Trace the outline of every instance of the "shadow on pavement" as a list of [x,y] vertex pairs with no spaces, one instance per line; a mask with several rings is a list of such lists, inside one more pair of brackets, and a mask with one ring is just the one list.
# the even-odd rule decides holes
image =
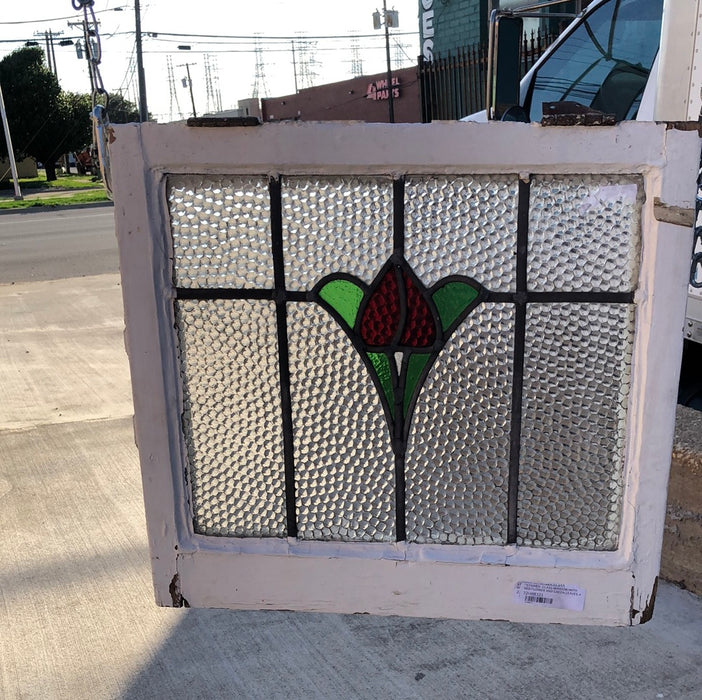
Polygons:
[[694,596],[664,583],[657,615],[647,626],[632,628],[605,628],[443,620],[271,612],[241,612],[217,610],[187,610],[151,663],[144,667],[122,697],[127,698],[508,698],[563,700],[569,698],[698,698],[702,674],[700,667],[701,629],[702,604]]

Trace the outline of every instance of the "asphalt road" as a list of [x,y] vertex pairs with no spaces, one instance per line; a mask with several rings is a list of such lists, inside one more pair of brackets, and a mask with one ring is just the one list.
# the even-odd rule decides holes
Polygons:
[[60,279],[86,276],[118,271],[118,257],[112,206],[76,209],[72,208],[38,211],[27,210],[16,213],[3,213],[0,217],[0,284]]

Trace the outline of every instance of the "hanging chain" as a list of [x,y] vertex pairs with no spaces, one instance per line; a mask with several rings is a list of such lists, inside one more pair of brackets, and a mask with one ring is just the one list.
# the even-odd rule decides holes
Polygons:
[[98,21],[95,16],[94,5],[94,0],[71,0],[74,10],[83,12],[83,23],[85,50],[88,60],[91,88],[91,115],[93,123],[93,147],[97,152],[101,176],[109,197],[112,197],[110,158],[109,153],[109,145],[112,134],[108,114],[109,95],[105,88],[100,71],[100,65],[102,58],[102,49]]

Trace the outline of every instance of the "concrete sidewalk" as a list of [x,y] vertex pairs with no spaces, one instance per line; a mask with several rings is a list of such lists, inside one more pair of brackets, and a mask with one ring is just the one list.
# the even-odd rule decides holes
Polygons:
[[0,698],[186,698],[515,698],[526,699],[609,698],[699,698],[702,694],[702,600],[665,582],[660,588],[653,621],[638,628],[592,628],[406,618],[157,608],[153,602],[137,453],[133,443],[128,372],[122,339],[121,299],[118,274],[0,286],[0,525],[6,535],[0,541]]

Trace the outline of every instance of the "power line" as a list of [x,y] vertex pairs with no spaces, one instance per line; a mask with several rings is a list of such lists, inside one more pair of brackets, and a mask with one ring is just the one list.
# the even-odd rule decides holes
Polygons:
[[[25,43],[29,41],[36,41],[35,35],[30,37],[19,38],[13,39],[0,39],[0,43]],[[72,36],[64,36],[63,38],[67,40],[69,39],[73,40],[82,39],[82,34],[78,35]]]
[[[232,40],[253,43],[257,42],[263,45],[270,43],[288,43],[299,39],[301,35],[287,36],[268,36],[260,34],[250,35],[212,35],[142,31],[142,38],[149,41],[160,41],[172,43],[181,43],[185,40],[192,39],[212,39],[224,41],[199,41],[195,43],[212,44],[229,44]],[[336,40],[350,41],[355,38],[362,39],[378,39],[378,34],[366,34],[350,33],[341,35],[304,35],[305,39],[317,41]],[[132,30],[124,30],[102,35],[102,39],[116,37],[135,36],[136,32]],[[34,39],[31,35],[9,39],[0,39],[0,43],[18,43]],[[390,37],[417,37],[419,32],[393,32]],[[69,36],[65,38],[80,39],[82,35]]]
[[[31,20],[4,21],[0,21],[0,25],[18,25],[31,24],[55,22],[56,21],[71,20],[75,19],[75,14],[69,16]],[[122,11],[126,7],[116,7],[118,8],[113,8],[101,10],[95,10],[94,13],[97,14],[108,12]]]
[[118,91],[128,90],[130,85],[134,78],[136,69],[135,60],[136,43],[133,43],[126,70]]
[[[408,46],[395,40],[395,50],[396,62],[400,62],[399,58],[402,53],[406,59],[411,62],[415,62],[415,58],[409,56],[409,54],[404,49]],[[391,37],[395,37],[392,34]]]
[[[257,45],[268,51],[275,51],[275,48],[265,48],[269,45],[275,47],[285,44],[289,45],[291,41],[301,42],[301,34],[285,37],[267,37],[262,35],[244,36],[173,34],[163,34],[147,32],[142,32],[142,37],[150,43],[157,42],[181,44],[189,39],[213,38],[217,41],[201,41],[193,42],[207,46],[214,45],[233,46],[249,44],[253,47],[249,51],[254,52]],[[314,47],[318,51],[348,51],[349,43],[354,43],[361,39],[369,39],[373,42],[379,41],[378,35],[355,34],[337,35],[318,36],[304,35],[304,41],[337,41],[346,42],[337,47]],[[8,39],[0,39],[0,44],[25,43],[36,39],[32,36],[27,36]],[[102,36],[103,40],[109,38],[131,36],[136,36],[136,31],[113,32]],[[418,36],[414,33],[395,33],[390,36],[398,43],[395,37],[406,36]],[[65,39],[76,40],[82,38],[82,35],[66,35]],[[367,44],[359,47],[363,49],[370,48]],[[160,51],[151,49],[152,54]],[[286,46],[282,51],[290,51]]]
[[[143,33],[151,38],[172,37],[185,38],[241,39],[254,41],[258,39],[264,43],[268,41],[276,41],[287,42],[299,38],[299,35],[295,36],[278,36],[274,35],[270,36],[260,34],[248,35],[197,34],[185,33],[159,32],[145,31]],[[348,40],[356,36],[359,38],[373,38],[378,35],[372,34],[362,34],[350,33],[348,34],[324,35],[305,35],[305,39],[314,40],[339,39]],[[390,36],[418,36],[418,31],[412,32],[393,32]]]
[[[205,48],[200,49],[191,47],[188,52],[191,54],[205,54],[209,53],[230,54],[255,54],[257,50],[255,46],[251,48],[245,48],[231,49],[223,48],[219,49]],[[348,53],[349,49],[346,45],[337,47],[317,48],[314,52],[331,53]],[[142,53],[147,54],[166,54],[177,55],[179,51],[171,49],[147,49]],[[270,54],[290,54],[290,47],[280,47],[280,48],[260,50],[267,55]],[[379,43],[377,46],[365,46],[361,47],[362,51],[366,53],[370,52],[385,51],[385,47]],[[407,57],[408,62],[414,62],[414,59]],[[298,46],[296,42],[295,46],[297,51]]]
[[[33,36],[24,36],[26,37],[21,37],[9,39],[0,39],[0,43],[25,43],[29,41],[34,41],[37,39]],[[126,31],[122,32],[115,32],[103,35],[101,35],[102,40],[119,36],[125,36],[134,35],[135,31]],[[77,40],[83,38],[82,32],[81,34],[70,34],[63,37],[66,40]]]

